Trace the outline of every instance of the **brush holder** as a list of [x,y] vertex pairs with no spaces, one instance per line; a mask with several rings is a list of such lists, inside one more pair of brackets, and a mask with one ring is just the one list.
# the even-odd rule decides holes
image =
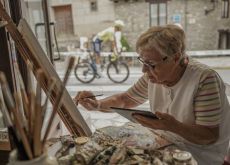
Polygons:
[[48,156],[47,153],[44,153],[40,156],[31,160],[17,160],[17,150],[14,150],[10,153],[8,165],[58,165],[58,163],[55,157]]

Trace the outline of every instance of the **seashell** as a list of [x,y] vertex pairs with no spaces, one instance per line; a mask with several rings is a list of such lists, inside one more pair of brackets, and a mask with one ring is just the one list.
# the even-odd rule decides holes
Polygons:
[[159,158],[155,157],[153,163],[155,165],[163,165],[163,163]]
[[170,163],[168,164],[173,163],[173,159],[172,154],[170,151],[166,150],[167,151],[163,151],[163,162]]
[[92,141],[88,141],[88,142],[82,145],[77,147],[76,150],[75,157],[78,157],[86,163],[84,164],[89,164],[96,155],[101,152],[104,148],[97,144],[96,142]]
[[101,152],[92,160],[91,164],[98,164],[107,162],[108,165],[109,161],[109,160],[113,153],[116,149],[116,146],[111,146],[107,148]]
[[78,137],[75,139],[75,143],[78,145],[81,145],[86,143],[90,140],[89,139],[88,137]]
[[139,156],[138,155],[134,155],[133,158],[140,162],[144,161],[144,159],[143,159]]
[[74,159],[74,155],[65,155],[67,156],[60,157],[58,160],[59,165],[70,165],[73,159]]
[[127,153],[126,152],[126,148],[124,147],[121,147],[117,148],[113,154],[110,159],[109,164],[116,164],[121,163],[125,160]]
[[140,155],[140,154],[144,154],[144,149],[136,148],[137,147],[132,147],[128,146],[127,148],[129,151],[130,152],[133,154]]
[[190,164],[192,157],[191,153],[190,153],[186,151],[181,151],[179,152],[174,152],[172,158],[173,156],[173,161],[178,164]]

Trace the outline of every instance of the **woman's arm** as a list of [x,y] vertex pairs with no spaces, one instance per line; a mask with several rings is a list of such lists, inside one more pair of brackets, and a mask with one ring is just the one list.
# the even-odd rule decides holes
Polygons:
[[111,108],[110,107],[129,108],[135,107],[139,105],[141,104],[139,104],[133,100],[128,96],[127,92],[123,92],[125,93],[116,94],[112,96],[106,98],[98,101],[100,106],[99,107],[100,111],[107,111]]
[[87,98],[85,97],[93,96],[93,93],[90,91],[82,91],[78,92],[78,93],[74,99],[77,105],[79,103],[88,110],[94,110],[109,111],[111,106],[112,107],[129,108],[135,107],[145,102],[148,98],[148,91],[147,89],[148,85],[148,81],[145,75],[143,75],[136,83],[125,92],[113,95],[109,97],[100,100],[96,100],[96,98],[95,97]]
[[134,107],[139,105],[141,104],[136,102],[128,96],[127,92],[122,93],[113,95],[109,97],[100,100],[96,100],[96,98],[94,97],[90,97],[89,99],[89,96],[93,96],[93,93],[89,91],[82,91],[78,93],[74,100],[75,100],[76,104],[80,104],[85,108],[88,110],[99,110],[105,112],[109,112],[111,111],[110,108],[111,107],[129,108]]

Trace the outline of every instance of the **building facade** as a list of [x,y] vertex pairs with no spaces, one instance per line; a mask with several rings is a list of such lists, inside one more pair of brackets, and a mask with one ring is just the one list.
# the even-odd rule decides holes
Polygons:
[[[152,26],[163,25],[169,23],[173,23],[180,24],[186,32],[187,38],[187,50],[205,50],[230,49],[230,20],[229,16],[230,0],[201,0],[203,1],[195,0],[50,0],[50,15],[51,21],[55,22],[56,31],[58,42],[61,46],[66,46],[71,45],[78,48],[80,37],[85,37],[90,38],[98,32],[108,27],[113,25],[114,20],[119,19],[125,21],[124,33],[123,33],[134,51],[135,49],[135,44],[136,40],[141,33]],[[29,5],[32,7],[30,17],[35,17],[32,24],[36,24],[36,20],[41,17],[38,12],[34,11],[38,5]],[[26,0],[31,3],[39,3],[35,0]]]
[[169,0],[171,1],[163,0],[114,0],[114,6],[116,15],[116,18],[122,19],[126,22],[125,33],[130,42],[133,47],[135,47],[135,42],[140,33],[148,29],[150,26],[161,25],[168,23],[173,23],[180,24],[186,32],[187,38],[187,50],[205,50],[226,49],[230,49],[230,35],[229,0],[204,0],[200,1],[196,0]]

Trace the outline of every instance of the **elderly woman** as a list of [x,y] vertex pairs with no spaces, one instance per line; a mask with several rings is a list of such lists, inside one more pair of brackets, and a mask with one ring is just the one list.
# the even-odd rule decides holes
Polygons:
[[127,91],[123,93],[114,95],[104,99],[100,100],[89,98],[83,99],[84,97],[93,95],[92,92],[86,91],[79,92],[75,98],[82,106],[89,110],[94,110],[109,111],[109,107],[114,106],[125,108],[130,108],[138,106],[148,100],[150,104],[150,110],[156,114],[160,120],[155,120],[139,115],[133,115],[141,124],[152,129],[158,130],[165,138],[175,143],[179,147],[184,150],[190,151],[199,164],[210,165],[219,165],[223,163],[226,152],[228,146],[230,130],[228,122],[230,118],[230,107],[225,92],[225,87],[223,81],[216,72],[205,65],[185,56],[185,35],[183,30],[179,27],[175,25],[162,26],[152,27],[140,36],[137,42],[136,47],[139,54],[138,59],[142,65],[143,76]]

